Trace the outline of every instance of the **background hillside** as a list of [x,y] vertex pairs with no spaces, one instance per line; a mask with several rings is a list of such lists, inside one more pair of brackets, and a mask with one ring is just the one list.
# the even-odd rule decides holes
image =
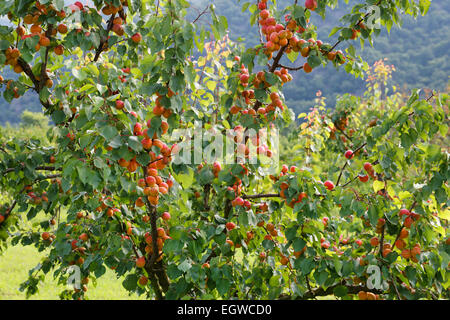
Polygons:
[[[395,65],[396,71],[393,75],[394,85],[404,90],[408,90],[412,88],[428,88],[442,90],[446,87],[449,79],[450,71],[449,55],[450,45],[450,0],[433,0],[428,15],[414,19],[408,16],[404,16],[404,23],[401,29],[393,27],[388,38],[387,32],[383,31],[379,37],[374,40],[374,49],[367,45],[360,53],[365,60],[371,65],[377,60],[384,58],[388,59],[387,63]],[[285,86],[284,91],[289,106],[297,113],[305,111],[312,107],[315,94],[319,89],[326,98],[328,106],[333,106],[337,94],[347,93],[358,94],[363,92],[365,85],[364,80],[355,78],[342,71],[336,72],[331,65],[326,68],[318,68],[306,77],[301,71],[296,74],[293,81]],[[191,15],[196,16],[209,3],[213,2],[216,7],[217,14],[226,16],[233,40],[243,39],[247,46],[257,44],[259,40],[256,26],[251,27],[249,21],[249,11],[241,12],[241,4],[246,1],[227,0],[198,0],[193,2]],[[37,111],[41,110],[36,97],[32,92],[19,99],[14,101],[10,104],[0,97],[0,124],[10,123],[15,124],[19,123],[21,114],[24,110]],[[329,13],[325,22],[317,15],[313,15],[312,19],[319,25],[319,38],[326,39],[331,30],[335,26],[340,26],[339,18],[343,15],[347,6],[342,0],[339,7]],[[282,8],[293,1],[279,0],[279,4]],[[208,19],[206,15],[199,20],[207,23]],[[347,45],[343,43],[337,48],[344,49]],[[11,77],[12,73],[8,72],[4,77]]]

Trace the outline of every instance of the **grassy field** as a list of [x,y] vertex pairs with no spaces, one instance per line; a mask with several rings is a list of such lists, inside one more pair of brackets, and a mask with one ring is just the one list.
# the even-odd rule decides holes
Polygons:
[[[18,245],[14,247],[9,247],[0,258],[0,300],[21,300],[26,299],[25,293],[19,291],[20,284],[26,280],[28,276],[28,271],[36,265],[44,255],[31,246],[26,247]],[[106,274],[97,281],[97,288],[91,284],[88,289],[87,298],[94,300],[115,300],[138,299],[144,299],[136,295],[129,296],[127,292],[122,285],[123,279],[117,279],[111,270],[107,270]],[[39,292],[30,298],[34,300],[59,300],[59,293],[65,288],[58,284],[50,272],[46,277],[45,282],[39,286]]]

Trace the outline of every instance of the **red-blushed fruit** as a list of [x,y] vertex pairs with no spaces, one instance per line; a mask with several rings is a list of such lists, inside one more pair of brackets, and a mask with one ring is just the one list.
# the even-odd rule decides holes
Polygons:
[[399,239],[404,239],[408,237],[409,233],[409,232],[406,228],[402,228],[402,230],[401,230],[399,235]]
[[367,292],[367,300],[377,300],[377,299],[375,294],[371,292]]
[[236,226],[233,222],[227,222],[226,225],[227,230],[229,231],[233,230]]
[[304,199],[308,197],[306,192],[301,192],[298,197],[298,202],[302,202],[303,200]]
[[379,239],[376,237],[374,237],[370,239],[370,244],[374,247],[378,245],[379,243]]
[[62,45],[57,45],[54,49],[54,53],[57,55],[62,55],[64,52],[64,46]]
[[213,163],[213,170],[216,174],[217,173],[221,171],[221,167],[220,163],[216,161],[216,162]]
[[382,256],[385,257],[390,253],[392,252],[392,249],[390,248],[384,248],[382,251]]
[[416,244],[411,250],[411,255],[415,255],[414,256],[419,254],[421,253],[421,249],[419,244]]
[[325,181],[324,185],[327,189],[331,191],[332,190],[336,187],[335,186],[332,181],[326,180],[328,181]]
[[139,135],[140,132],[141,134],[142,130],[142,124],[138,123],[137,122],[134,126],[134,127],[133,131],[134,135]]
[[84,7],[82,3],[78,1],[73,4],[76,6],[81,10],[83,10],[83,6]]
[[404,249],[403,251],[402,249],[401,255],[403,258],[408,259],[411,257],[411,253],[410,250],[406,249]]
[[116,100],[115,104],[116,108],[116,109],[120,110],[124,108],[124,102],[121,100]]
[[0,215],[0,225],[5,219],[6,218],[2,215]]
[[57,28],[57,31],[62,34],[66,34],[68,31],[68,29],[66,25],[64,24],[59,24]]
[[157,228],[157,231],[158,237],[163,238],[166,236],[166,233],[164,229],[160,227],[161,228]]
[[202,268],[204,269],[205,268],[210,268],[210,264],[206,262],[202,264]]
[[86,233],[84,233],[80,235],[79,238],[79,239],[83,241],[87,241],[89,237],[88,236]]
[[410,228],[414,221],[413,220],[409,215],[405,220],[404,222],[404,226],[407,228]]
[[266,253],[265,252],[261,252],[259,255],[259,257],[261,261],[265,260],[266,256]]
[[241,197],[236,197],[238,198],[235,198],[232,202],[233,207],[238,206],[243,206],[245,202],[244,201]]
[[142,197],[140,197],[136,200],[135,205],[138,207],[144,207],[145,205],[144,201],[143,201]]
[[147,150],[151,149],[152,145],[153,144],[151,139],[144,138],[141,143],[142,143],[143,148]]
[[142,188],[145,188],[146,187],[146,183],[145,179],[142,178],[138,180],[138,186]]
[[358,175],[358,177],[360,181],[365,183],[366,182],[369,180],[369,176],[367,174],[365,175]]
[[321,247],[325,249],[328,249],[330,247],[330,243],[328,241],[324,241],[321,243]]
[[359,291],[358,294],[358,299],[361,300],[367,300],[367,293],[364,291]]
[[400,218],[401,216],[405,215],[409,216],[410,215],[410,211],[408,209],[404,209],[404,208],[400,210],[399,213]]
[[362,240],[359,239],[354,242],[359,246],[361,246],[363,244]]
[[51,237],[50,236],[49,232],[43,232],[42,234],[42,238],[43,240],[47,240]]
[[312,72],[312,68],[306,61],[303,66],[303,69],[305,73],[310,73]]
[[164,212],[161,216],[162,219],[166,221],[169,221],[171,217],[170,213],[168,212]]
[[266,226],[266,228],[269,232],[274,230],[275,229],[275,225],[272,223],[268,223]]
[[139,33],[135,33],[131,38],[133,42],[138,43],[142,40],[142,35]]
[[154,176],[147,176],[145,180],[148,186],[152,187],[156,185],[156,180]]
[[148,278],[144,276],[141,276],[139,280],[139,284],[143,286],[146,286],[148,282]]
[[354,154],[352,150],[347,150],[344,155],[347,159],[349,159],[353,158]]
[[399,239],[395,242],[395,246],[399,249],[401,250],[405,248],[406,244],[404,240],[400,239]]
[[136,261],[136,266],[139,268],[143,268],[145,266],[146,262],[145,257],[139,257]]
[[365,162],[363,166],[366,172],[372,172],[373,168],[371,163],[367,162]]
[[147,172],[148,176],[152,176],[154,177],[158,176],[158,172],[157,169],[152,168],[148,168]]
[[283,255],[280,260],[280,263],[283,265],[287,265],[289,262],[289,258]]
[[352,29],[352,35],[350,39],[353,40],[355,40],[359,35],[359,31],[355,29]]
[[308,10],[314,11],[317,7],[317,0],[306,0],[305,3],[305,8],[310,9]]
[[322,223],[325,225],[323,226],[327,226],[327,224],[329,220],[329,218],[328,217],[324,217],[323,219],[322,217]]
[[268,18],[270,14],[268,10],[264,9],[260,11],[260,16],[262,19],[266,19]]

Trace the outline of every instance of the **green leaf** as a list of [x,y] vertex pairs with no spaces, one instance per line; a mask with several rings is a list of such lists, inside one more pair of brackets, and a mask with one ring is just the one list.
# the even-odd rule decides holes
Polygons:
[[137,136],[130,136],[128,139],[128,143],[129,147],[133,149],[134,151],[139,152],[143,150],[143,148],[142,144]]
[[331,31],[328,37],[331,37],[332,36],[340,30],[342,29],[339,27],[334,27]]
[[321,64],[321,60],[318,56],[314,55],[310,55],[307,60],[309,65],[313,68],[317,67]]
[[303,239],[299,238],[298,238],[293,241],[293,247],[295,252],[299,252],[300,251],[305,247],[306,243]]
[[379,192],[378,191],[383,189],[385,185],[384,182],[377,180],[376,179],[373,183],[373,188],[375,192]]
[[299,55],[299,52],[292,51],[288,54],[287,55],[288,58],[292,63],[296,61]]
[[218,291],[220,295],[224,295],[228,292],[231,287],[231,281],[227,279],[223,278],[221,278],[216,282],[216,286]]
[[192,265],[187,259],[182,262],[182,263],[178,265],[178,269],[183,272],[185,272],[189,270],[192,266]]
[[125,279],[122,283],[123,286],[126,290],[131,291],[135,290],[137,286],[138,280],[138,276],[135,274],[128,274]]
[[86,183],[90,173],[90,170],[84,165],[80,165],[76,167],[78,168],[77,169],[80,180],[85,184]]
[[10,47],[10,45],[9,41],[5,40],[0,40],[0,50],[5,50]]
[[348,288],[344,286],[340,285],[340,286],[335,287],[333,291],[334,295],[338,297],[344,297],[348,292]]
[[99,132],[101,136],[102,136],[108,141],[112,140],[115,137],[119,134],[117,129],[115,127],[111,126],[104,126],[99,129]]

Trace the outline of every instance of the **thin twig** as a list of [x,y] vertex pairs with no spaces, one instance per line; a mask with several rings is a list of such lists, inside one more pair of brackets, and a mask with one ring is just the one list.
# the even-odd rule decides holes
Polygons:
[[[369,12],[365,14],[354,26],[355,27],[357,26],[362,22],[369,16],[371,12]],[[339,40],[331,47],[332,48],[325,53],[328,53],[334,50],[338,44],[339,45],[342,41],[343,40]],[[382,1],[383,0],[379,0],[375,5],[376,6],[380,5],[380,4]]]
[[194,19],[192,23],[196,23],[200,18],[202,16],[205,14],[206,14],[207,11],[210,7],[209,3],[202,12]]

